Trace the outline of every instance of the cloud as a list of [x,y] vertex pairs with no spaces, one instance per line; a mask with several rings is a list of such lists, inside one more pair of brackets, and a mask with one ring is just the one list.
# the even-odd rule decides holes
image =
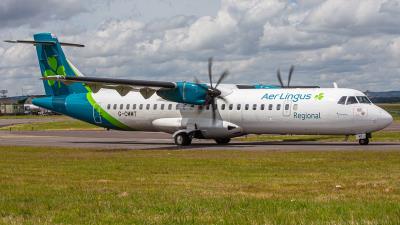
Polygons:
[[65,20],[77,15],[77,14],[88,11],[83,6],[79,0],[65,0],[61,1],[53,0],[31,0],[27,1],[23,0],[2,0],[0,3],[0,27],[17,27],[23,25],[28,25],[32,27],[39,27],[42,23],[47,22],[54,20]]
[[358,36],[363,35],[369,35],[373,33],[381,33],[398,34],[400,31],[396,27],[400,27],[400,15],[398,12],[399,8],[398,3],[390,0],[355,0],[351,1],[345,0],[327,0],[311,10],[304,22],[305,28],[310,30],[334,33],[340,33],[346,35]]

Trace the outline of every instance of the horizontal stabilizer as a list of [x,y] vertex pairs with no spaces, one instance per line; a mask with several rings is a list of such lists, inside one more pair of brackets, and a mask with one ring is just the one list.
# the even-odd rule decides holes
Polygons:
[[[36,44],[50,45],[54,45],[57,43],[54,41],[43,41],[25,40],[6,40],[3,42],[12,43],[16,43],[29,44],[38,45]],[[85,47],[85,45],[81,44],[69,43],[63,42],[59,42],[61,46],[78,47]]]

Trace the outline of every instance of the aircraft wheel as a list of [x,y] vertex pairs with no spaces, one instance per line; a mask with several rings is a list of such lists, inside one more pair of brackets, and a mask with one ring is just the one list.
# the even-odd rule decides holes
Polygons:
[[369,143],[369,138],[364,138],[366,139],[359,139],[359,144],[362,145],[368,145]]
[[174,139],[176,145],[181,146],[186,146],[191,144],[192,140],[189,136],[189,135],[183,132],[178,134],[177,134]]
[[229,143],[231,139],[229,138],[219,138],[215,139],[215,141],[216,143],[221,145],[226,144],[228,144]]

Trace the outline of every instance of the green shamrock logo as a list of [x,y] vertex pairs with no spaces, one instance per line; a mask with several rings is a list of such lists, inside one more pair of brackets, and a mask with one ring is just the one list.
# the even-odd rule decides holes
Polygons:
[[[52,56],[47,58],[47,62],[49,66],[50,67],[45,70],[44,75],[45,77],[49,76],[58,75],[66,76],[65,69],[63,65],[60,65],[59,67],[57,60],[55,56]],[[54,80],[49,80],[47,81],[50,86],[54,86],[55,82]],[[60,82],[58,82],[58,86],[60,87],[61,86]]]
[[324,93],[322,92],[320,93],[316,95],[315,95],[314,99],[317,100],[322,100],[324,97]]

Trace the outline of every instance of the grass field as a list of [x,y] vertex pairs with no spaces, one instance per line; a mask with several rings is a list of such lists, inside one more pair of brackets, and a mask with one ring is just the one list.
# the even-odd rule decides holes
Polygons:
[[103,128],[95,126],[91,124],[81,121],[66,117],[62,116],[64,117],[54,117],[55,121],[51,121],[51,122],[47,120],[42,122],[38,122],[23,124],[19,124],[0,128],[0,130],[4,130],[21,131],[33,131],[56,130],[102,130]]
[[[341,142],[345,140],[345,136],[341,135],[251,135],[247,136],[236,138],[236,140],[252,142],[257,141],[281,141],[285,142],[304,141],[314,141],[337,142]],[[396,141],[396,142],[400,140],[400,132],[396,131],[381,131],[377,132],[373,132],[371,140],[373,142],[391,142]],[[356,140],[355,136],[351,135],[348,139],[349,142],[355,142]]]
[[180,224],[400,224],[400,152],[360,151],[317,152],[207,151],[198,150],[188,151],[120,151],[17,147],[0,147],[0,223],[7,224]]

